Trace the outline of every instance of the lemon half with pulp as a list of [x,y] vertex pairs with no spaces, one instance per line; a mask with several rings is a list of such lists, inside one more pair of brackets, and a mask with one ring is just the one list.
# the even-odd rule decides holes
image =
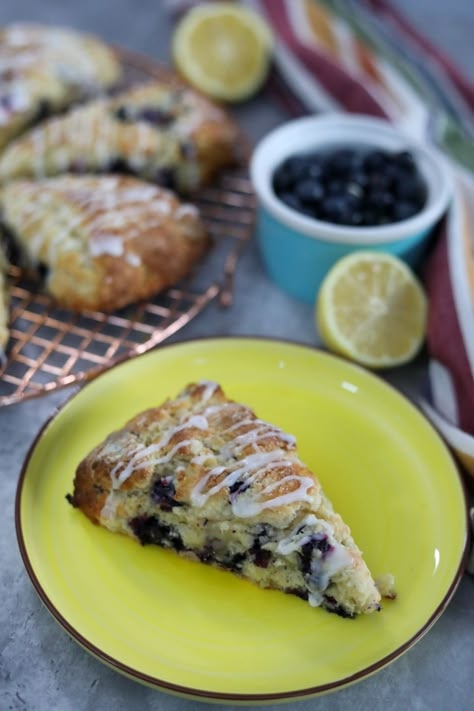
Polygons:
[[173,36],[172,51],[174,61],[180,73],[196,88],[214,98],[225,101],[239,101],[249,97],[263,84],[269,68],[273,41],[271,32],[266,22],[254,10],[229,2],[217,2],[200,5],[189,11],[179,23]]
[[359,251],[340,259],[325,277],[317,299],[317,322],[322,339],[330,349],[369,367],[380,368],[396,366],[411,360],[419,350],[425,337],[427,314],[427,302],[422,287],[409,267],[397,257],[381,252]]

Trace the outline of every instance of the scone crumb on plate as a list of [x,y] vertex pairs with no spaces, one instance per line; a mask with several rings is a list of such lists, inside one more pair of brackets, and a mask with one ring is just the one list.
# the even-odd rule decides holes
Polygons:
[[376,587],[377,587],[382,597],[386,599],[396,599],[397,595],[395,588],[395,579],[392,573],[387,573],[377,577],[375,580]]

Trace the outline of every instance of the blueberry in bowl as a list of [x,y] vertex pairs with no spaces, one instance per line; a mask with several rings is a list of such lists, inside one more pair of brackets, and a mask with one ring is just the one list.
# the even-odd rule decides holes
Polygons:
[[337,147],[293,155],[282,161],[273,174],[273,189],[278,198],[289,207],[305,215],[335,224],[370,227],[398,222],[418,214],[426,204],[427,188],[411,150],[391,151],[358,146]]
[[273,281],[292,296],[313,304],[324,276],[340,258],[358,249],[378,250],[394,254],[415,268],[424,253],[438,221],[447,209],[452,193],[452,181],[447,163],[434,148],[412,141],[387,121],[372,117],[337,113],[306,117],[290,121],[271,132],[257,145],[251,160],[250,172],[258,203],[257,239],[263,263]]

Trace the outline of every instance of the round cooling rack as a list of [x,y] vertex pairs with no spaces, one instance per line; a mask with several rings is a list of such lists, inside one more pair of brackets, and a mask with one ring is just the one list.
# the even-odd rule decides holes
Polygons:
[[[0,372],[0,406],[11,404],[80,382],[89,380],[119,361],[145,352],[162,342],[189,322],[212,300],[219,298],[224,307],[232,303],[233,277],[241,251],[252,234],[255,216],[255,200],[247,170],[250,147],[243,134],[239,133],[237,148],[238,163],[235,167],[222,171],[213,184],[199,190],[194,199],[213,242],[213,247],[207,256],[195,269],[192,275],[175,286],[161,292],[149,301],[137,303],[112,313],[94,312],[75,313],[59,307],[24,275],[20,267],[14,264],[10,268],[10,336],[4,364]],[[124,80],[120,89],[148,80],[178,81],[169,69],[142,55],[118,48],[117,52],[124,68]]]

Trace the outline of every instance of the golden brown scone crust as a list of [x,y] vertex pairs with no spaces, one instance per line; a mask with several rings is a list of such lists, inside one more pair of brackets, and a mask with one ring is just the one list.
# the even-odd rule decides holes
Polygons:
[[311,602],[348,616],[379,609],[380,595],[349,529],[322,491],[320,483],[297,456],[294,438],[276,427],[258,419],[251,409],[228,399],[218,385],[206,381],[190,385],[175,399],[139,414],[97,446],[78,466],[70,501],[95,523],[139,539],[143,543],[157,543],[212,564],[230,569],[264,587],[273,587],[308,598]]
[[195,206],[182,203],[171,192],[130,177],[120,176],[65,176],[36,182],[19,181],[8,184],[0,192],[0,210],[3,222],[20,249],[28,264],[34,267],[41,265],[47,269],[46,289],[60,305],[75,310],[113,310],[140,299],[146,298],[182,279],[207,249],[208,239]]
[[75,109],[64,116],[51,119],[11,144],[0,159],[0,181],[23,177],[37,178],[69,172],[91,173],[116,171],[132,173],[158,184],[187,193],[212,179],[218,170],[235,162],[236,128],[224,111],[191,89],[164,83],[153,82],[133,88],[110,99],[101,99]]
[[42,116],[65,108],[75,101],[109,87],[117,82],[121,73],[120,66],[113,52],[100,40],[92,36],[61,28],[43,26],[38,24],[27,24],[17,23],[0,29],[0,150],[10,141]]

